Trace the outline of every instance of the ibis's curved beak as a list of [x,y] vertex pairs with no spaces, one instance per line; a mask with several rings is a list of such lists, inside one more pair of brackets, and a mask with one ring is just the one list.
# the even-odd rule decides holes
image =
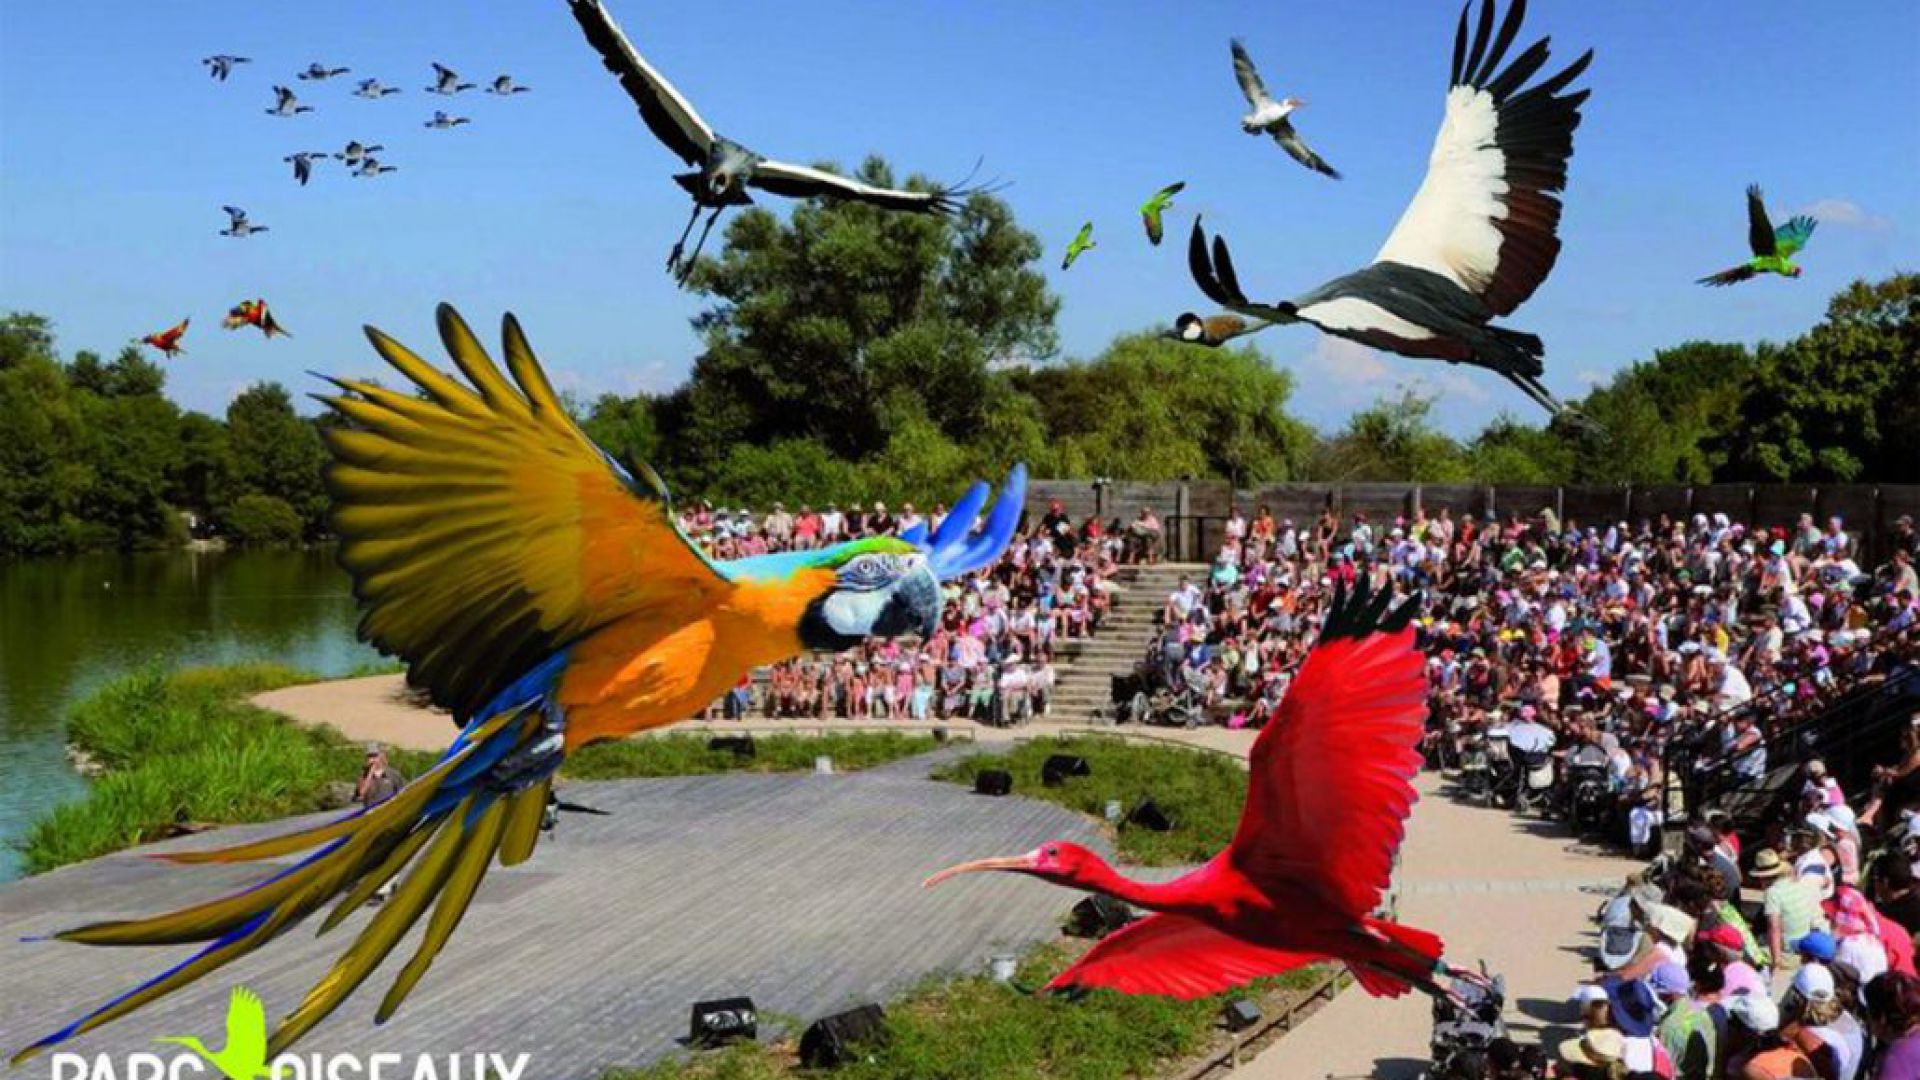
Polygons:
[[988,858],[965,862],[942,870],[925,879],[922,888],[930,888],[952,877],[965,873],[983,871],[1034,871],[1037,867],[1037,858],[1033,852],[1021,856]]

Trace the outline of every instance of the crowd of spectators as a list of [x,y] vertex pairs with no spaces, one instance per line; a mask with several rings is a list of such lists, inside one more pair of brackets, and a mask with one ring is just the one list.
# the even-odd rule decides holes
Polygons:
[[[1096,520],[1076,527],[1057,502],[1015,537],[1005,554],[991,567],[944,583],[947,599],[940,628],[926,641],[876,640],[837,655],[808,654],[775,664],[758,679],[748,677],[709,710],[709,715],[803,719],[960,720],[1012,725],[1047,713],[1056,678],[1055,659],[1060,642],[1094,636],[1111,604],[1113,573],[1129,546]],[[893,512],[877,501],[870,509],[802,506],[793,514],[778,502],[766,515],[700,506],[681,513],[680,528],[715,560],[817,548],[868,536],[899,535],[921,524],[937,529],[947,508],[937,504],[925,518],[909,503]]]

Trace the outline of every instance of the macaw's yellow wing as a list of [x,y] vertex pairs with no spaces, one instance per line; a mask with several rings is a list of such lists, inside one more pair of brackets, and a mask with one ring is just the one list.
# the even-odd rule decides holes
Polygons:
[[424,399],[367,382],[333,380],[346,394],[323,398],[346,422],[322,430],[333,459],[327,477],[341,556],[363,608],[362,634],[378,647],[409,662],[409,679],[464,721],[510,684],[563,647],[613,622],[638,617],[670,627],[704,612],[729,585],[677,530],[657,476],[637,481],[596,446],[567,414],[511,314],[504,319],[503,335],[509,382],[452,307],[441,305],[437,322],[443,342],[466,383],[436,369],[378,330],[366,331],[378,352],[424,393]]

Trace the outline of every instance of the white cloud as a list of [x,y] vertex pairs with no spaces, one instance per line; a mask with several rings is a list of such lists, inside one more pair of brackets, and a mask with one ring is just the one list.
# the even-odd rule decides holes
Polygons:
[[1869,212],[1856,203],[1849,200],[1837,198],[1823,198],[1804,207],[1800,212],[1813,217],[1820,223],[1838,227],[1854,228],[1876,232],[1889,230],[1893,224],[1889,219]]
[[1593,369],[1584,369],[1576,373],[1575,377],[1578,382],[1584,386],[1597,386],[1607,382],[1609,378],[1607,374]]

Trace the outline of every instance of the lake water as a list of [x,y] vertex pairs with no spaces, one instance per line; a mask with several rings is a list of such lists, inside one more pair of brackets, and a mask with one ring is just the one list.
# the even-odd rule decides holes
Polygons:
[[312,551],[188,552],[81,556],[63,559],[0,563],[0,881],[17,876],[19,863],[13,843],[50,804],[84,795],[85,781],[70,770],[65,757],[64,713],[73,702],[106,679],[150,663],[178,666],[271,660],[327,675],[338,675],[379,657],[355,638],[356,609],[346,576],[336,567],[331,550]]

